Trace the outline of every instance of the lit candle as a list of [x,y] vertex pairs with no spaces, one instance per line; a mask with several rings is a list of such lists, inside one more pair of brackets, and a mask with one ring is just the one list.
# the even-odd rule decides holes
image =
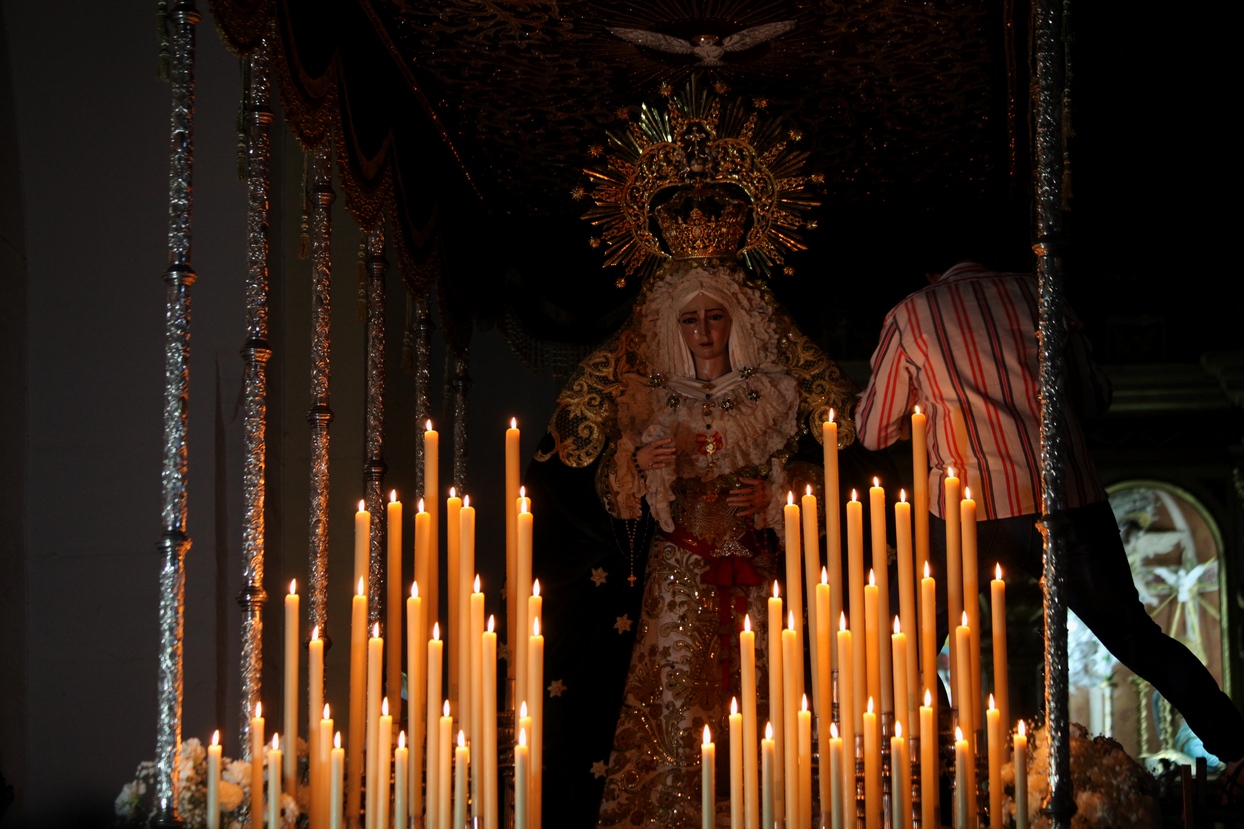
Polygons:
[[531,717],[531,755],[529,816],[533,827],[542,827],[543,735],[543,698],[544,638],[541,631],[539,618],[532,620],[532,633],[528,641],[528,674],[529,684],[528,691],[529,713]]
[[896,615],[893,619],[893,632],[890,636],[894,663],[893,668],[893,678],[894,698],[896,702],[894,715],[896,724],[903,724],[904,729],[910,733],[912,717],[906,704],[908,680],[907,676],[908,656],[907,635],[903,633],[900,618]]
[[396,829],[405,829],[409,825],[406,793],[409,761],[409,750],[406,746],[406,738],[405,731],[399,731],[398,742],[394,755],[394,806],[393,811],[394,819],[393,824]]
[[1009,723],[1009,686],[1007,661],[1008,657],[1007,638],[1005,585],[999,563],[995,570],[995,577],[991,582],[991,607],[993,662],[993,680],[994,692],[1002,723]]
[[282,752],[280,748],[280,735],[274,733],[270,749],[267,755],[267,771],[268,799],[267,818],[269,827],[281,827],[281,800],[282,790],[281,786],[282,772]]
[[485,600],[480,588],[480,576],[476,574],[473,581],[474,589],[469,598],[470,648],[471,679],[470,684],[470,697],[472,705],[472,728],[471,744],[476,748],[470,755],[471,773],[471,797],[473,817],[483,818],[484,797],[481,788],[484,782],[484,765],[486,761],[486,751],[481,747],[485,741],[484,668],[484,622]]
[[[784,528],[787,595],[786,599],[788,611],[794,613],[800,624],[795,631],[797,646],[795,652],[802,662],[803,638],[801,634],[803,615],[801,520],[799,506],[795,504],[793,492],[788,492],[787,503],[784,507]],[[798,669],[795,673],[796,692],[795,701],[803,692],[803,673]],[[790,736],[793,745],[793,732]]]
[[954,823],[955,829],[968,829],[969,795],[968,773],[969,765],[969,751],[968,744],[961,727],[956,727],[955,732],[955,807]]
[[[961,513],[958,507],[961,497],[960,482],[951,467],[944,481],[946,548],[946,571],[945,576],[948,595],[948,620],[958,620],[964,610],[962,593],[963,581],[961,562]],[[950,652],[950,687],[952,695],[958,695],[958,659],[957,648],[951,647]]]
[[1016,829],[1028,829],[1027,745],[1026,729],[1024,721],[1020,719],[1013,744],[1015,772],[1015,804],[1017,812],[1016,817]]
[[781,748],[784,754],[784,766],[782,781],[785,791],[784,810],[779,810],[778,818],[779,822],[785,817],[788,823],[797,823],[799,813],[799,780],[797,715],[799,708],[798,682],[796,677],[798,644],[794,612],[788,614],[788,627],[782,631],[783,709],[783,720],[778,724],[784,731]]
[[453,721],[449,700],[445,699],[443,706],[443,713],[439,721],[438,756],[437,760],[439,768],[437,781],[439,789],[438,796],[438,820],[439,829],[450,829],[453,813],[453,803],[451,797],[451,787],[452,779],[451,756],[453,749]]
[[291,792],[295,791],[297,775],[297,752],[299,677],[300,624],[299,620],[300,598],[296,591],[296,580],[292,580],[284,602],[284,701],[283,718],[285,746],[284,757],[284,788]]
[[264,738],[265,720],[262,714],[262,702],[256,702],[255,715],[250,721],[251,787],[251,818],[253,826],[262,826],[263,814],[263,772],[265,756],[265,742]]
[[[824,422],[822,432],[824,460],[826,555],[830,588],[830,624],[842,611],[842,582],[839,478],[838,471],[838,426],[834,419],[834,410],[830,408],[828,421]],[[832,670],[839,670],[836,650],[831,654]]]
[[920,782],[922,827],[936,827],[938,818],[937,797],[939,777],[937,755],[937,731],[932,705],[933,701],[931,691],[926,688],[924,696],[924,703],[919,710],[922,732],[925,736],[921,742],[921,773]]
[[866,697],[876,700],[880,697],[881,681],[880,663],[881,657],[879,642],[883,635],[880,625],[878,589],[875,580],[875,571],[870,569],[867,584],[864,589],[865,628],[866,676]]
[[744,829],[743,782],[743,716],[738,710],[738,699],[732,696],[728,720],[729,726],[730,764],[730,803],[731,829]]
[[[818,746],[829,745],[829,728],[832,721],[832,683],[831,679],[832,651],[830,627],[830,590],[827,571],[823,566],[820,584],[815,585],[815,605],[817,609],[816,648],[819,655],[817,666],[819,677],[817,688],[818,697],[815,708]],[[819,801],[824,812],[826,804],[830,803],[831,781],[823,768],[818,776],[819,788]]]
[[367,659],[366,724],[366,796],[365,815],[367,829],[377,829],[376,823],[378,786],[373,782],[378,780],[378,737],[381,713],[383,654],[384,640],[379,634],[379,623],[373,626],[372,635],[368,641]]
[[[469,496],[464,496],[462,505],[458,512],[458,566],[456,584],[458,588],[453,602],[457,610],[451,629],[457,634],[450,637],[451,651],[456,638],[458,642],[457,682],[458,692],[458,729],[464,731],[471,743],[476,744],[478,736],[475,724],[474,672],[475,650],[481,640],[474,633],[471,626],[471,598],[474,574],[475,522],[475,509],[470,506]],[[453,509],[447,510],[447,519]]]
[[332,740],[334,722],[330,715],[329,704],[323,704],[319,712],[320,716],[313,731],[317,752],[311,762],[312,776],[311,804],[313,825],[315,829],[328,826],[330,809],[329,794]]
[[220,829],[220,807],[219,790],[221,775],[221,764],[222,748],[219,741],[219,730],[215,730],[207,752],[206,807],[206,821],[207,829]]
[[983,687],[981,673],[981,648],[979,614],[980,609],[976,527],[976,502],[971,499],[970,490],[965,486],[964,499],[960,502],[961,522],[961,542],[964,589],[964,609],[967,613],[970,636],[970,665],[973,700],[972,707],[972,727],[974,731],[983,731],[983,720],[981,706]]
[[893,810],[895,817],[895,826],[909,828],[912,824],[912,805],[910,797],[910,771],[911,767],[902,722],[895,722],[895,733],[891,738],[891,755]]
[[341,745],[341,736],[339,731],[334,734],[330,763],[330,776],[331,780],[329,794],[329,829],[343,829],[343,782],[345,758],[345,752]]
[[745,829],[760,829],[760,805],[756,795],[759,785],[756,749],[757,725],[755,643],[755,633],[751,629],[750,616],[745,614],[743,631],[739,633],[740,651],[740,679],[743,710],[743,756],[745,807]]
[[[323,706],[324,675],[323,670],[323,641],[319,635],[319,626],[313,626],[308,644],[308,726],[310,767],[312,784],[312,800],[311,805],[312,829],[324,829],[327,825],[327,780],[330,745],[321,745],[319,727]],[[319,765],[323,757],[323,768]]]
[[802,829],[812,829],[812,713],[808,707],[807,694],[801,696],[801,707],[797,714],[798,793],[798,826]]
[[780,824],[785,814],[785,799],[786,761],[785,706],[787,701],[784,686],[786,674],[783,660],[785,655],[782,643],[783,629],[783,604],[779,594],[779,585],[775,579],[773,587],[773,595],[767,601],[768,618],[767,643],[769,690],[769,718],[775,724],[774,745],[777,764],[773,771],[775,789],[779,796],[774,805],[776,819]]
[[1002,827],[1002,765],[1005,759],[1006,749],[1000,716],[1000,711],[996,708],[993,694],[989,695],[989,705],[986,711],[986,726],[988,745],[988,753],[990,826]]
[[[906,492],[900,489],[900,498],[894,507],[899,586],[899,612],[904,632],[915,634],[918,630],[914,570],[911,531],[911,506],[906,501]],[[897,681],[895,687],[896,714],[902,709],[902,719],[911,737],[915,738],[920,736],[918,720],[915,715],[918,707],[920,681],[918,663],[918,640],[913,640],[906,651],[906,689],[902,690]],[[896,653],[894,659],[899,661]]]
[[864,718],[864,739],[865,805],[866,815],[865,826],[869,829],[880,829],[882,813],[880,761],[880,739],[877,716],[874,712],[874,699],[869,697]]
[[[891,616],[889,608],[888,564],[885,494],[884,489],[879,486],[879,480],[875,477],[870,492],[870,511],[872,554],[872,565],[877,587],[878,622],[883,625]],[[895,706],[892,666],[891,643],[885,628],[877,627],[879,681],[880,712],[894,712]]]
[[369,574],[370,548],[370,512],[365,509],[365,500],[360,500],[355,515],[354,530],[354,582],[362,578],[366,584]]
[[425,612],[429,620],[433,622],[439,621],[439,533],[440,527],[439,502],[439,436],[432,426],[432,421],[428,420],[425,425],[424,446],[424,492],[428,515],[427,572],[420,581],[425,585]]
[[[936,695],[930,696],[930,692],[940,681],[937,671],[937,654],[940,644],[937,640],[936,625],[935,581],[930,575],[929,563],[925,561],[923,571],[924,576],[921,581],[921,593],[920,612],[921,616],[920,635],[921,667],[923,672],[920,679],[921,685],[925,690],[925,704],[931,711],[930,721],[935,729],[938,721],[937,710],[938,701]],[[939,787],[934,785],[930,788],[926,787],[922,796],[922,808],[930,808],[935,815],[940,798]],[[926,746],[935,747],[937,742],[937,730],[928,731],[922,717],[920,732],[930,739],[922,741],[922,762]],[[939,759],[936,753],[931,751],[929,763],[933,781],[940,778]]]
[[386,506],[387,527],[386,624],[386,693],[392,701],[391,707],[392,717],[401,722],[403,638],[402,633],[402,603],[401,598],[403,579],[401,554],[403,537],[402,526],[403,507],[396,497],[396,490],[390,492],[390,501]]
[[[517,427],[516,419],[511,418],[510,428],[505,432],[505,490],[506,564],[506,596],[520,596],[517,588],[517,500],[521,481],[520,456],[520,431]],[[507,631],[519,630],[517,617],[515,613],[517,602],[509,601],[507,611]],[[507,665],[508,677],[514,678],[514,659],[510,658]]]
[[414,750],[409,762],[409,779],[406,783],[408,791],[409,813],[418,819],[423,816],[423,759],[426,712],[426,622],[416,580],[411,587],[411,595],[407,600],[407,687],[408,693],[407,716],[407,727]]
[[772,722],[766,724],[765,736],[761,743],[761,825],[766,829],[776,826],[774,807],[775,799],[774,768],[776,764]]
[[830,829],[843,829],[844,825],[843,806],[843,740],[839,735],[837,724],[831,723],[830,728],[830,762],[829,775],[831,784],[830,817]]
[[442,699],[443,692],[442,673],[443,643],[440,637],[439,623],[434,621],[431,639],[427,643],[426,672],[426,782],[425,793],[426,829],[434,829],[440,825],[442,807],[439,758],[441,753],[439,720],[440,712],[437,700]]
[[[971,729],[971,724],[974,720],[973,708],[978,704],[973,698],[973,687],[971,682],[970,661],[971,632],[967,624],[968,619],[966,611],[961,614],[962,624],[955,629],[955,642],[960,661],[959,681],[955,691],[954,703],[958,711],[958,723],[969,726],[964,729],[963,738],[967,744],[969,758],[975,758],[975,736]],[[965,771],[968,793],[965,797],[970,797],[969,813],[965,818],[969,826],[974,825],[976,784],[975,763],[969,762]]]
[[454,758],[455,781],[454,794],[453,827],[467,827],[467,790],[468,766],[470,751],[466,744],[465,732],[459,729]]
[[819,576],[822,567],[820,560],[817,498],[812,494],[812,485],[807,485],[805,494],[801,500],[800,512],[802,523],[803,540],[802,544],[808,609],[808,635],[812,641],[807,642],[807,650],[811,661],[812,695],[813,710],[818,714],[820,680],[819,671],[819,656],[816,639],[819,620],[819,610],[815,599]]
[[445,678],[449,688],[449,698],[459,726],[467,724],[463,714],[462,696],[466,690],[459,687],[462,655],[461,648],[468,646],[465,619],[460,592],[461,532],[460,514],[462,506],[462,500],[455,487],[450,487],[445,504],[445,517],[444,524],[447,543],[446,570],[448,609],[447,623],[448,673]]
[[357,825],[362,807],[362,782],[364,770],[364,751],[366,731],[367,628],[368,602],[364,577],[356,578],[356,593],[352,600],[351,627],[350,682],[347,753],[349,774],[346,796],[345,815],[350,826]]
[[[850,630],[861,634],[861,640],[852,651],[853,662],[849,670],[839,661],[839,680],[840,706],[845,674],[853,684],[854,709],[841,709],[851,712],[854,718],[853,734],[862,734],[863,722],[863,707],[868,694],[867,686],[865,601],[864,592],[865,581],[863,551],[862,518],[862,507],[857,498],[856,491],[852,490],[850,501],[846,505],[848,560],[848,575]],[[849,751],[855,751],[848,742]]]
[[381,704],[381,713],[378,721],[377,742],[376,777],[368,780],[368,789],[376,788],[374,804],[376,813],[375,826],[379,829],[387,829],[390,800],[390,751],[392,739],[392,716],[389,712],[388,698],[384,697]]
[[701,795],[702,825],[703,829],[714,829],[715,825],[716,798],[715,791],[715,746],[711,739],[709,727],[706,723],[703,733],[703,740],[701,746],[701,782],[702,790]]
[[515,747],[515,829],[529,829],[528,812],[528,793],[530,788],[529,777],[529,751],[527,743],[526,730],[520,728],[517,743]]
[[526,665],[527,659],[525,640],[531,628],[531,622],[527,617],[527,605],[522,598],[531,595],[532,575],[532,547],[533,517],[530,511],[530,499],[525,497],[525,489],[520,487],[520,496],[517,503],[516,528],[517,538],[516,553],[517,557],[516,568],[517,592],[508,594],[507,603],[513,605],[518,627],[506,632],[510,652],[517,661],[515,671],[517,692],[516,699],[524,698],[527,692],[528,682]]
[[497,680],[497,636],[495,632],[495,618],[489,615],[487,628],[482,637],[483,708],[483,736],[482,751],[484,755],[483,770],[484,829],[499,829],[498,779],[497,774],[497,702],[496,698]]
[[917,571],[922,572],[929,559],[929,471],[927,441],[927,415],[921,412],[920,407],[916,406],[911,418],[913,465],[913,491],[915,527],[915,545]]
[[[854,715],[857,708],[854,703],[853,654],[852,634],[847,625],[845,613],[840,613],[840,624],[837,636],[837,647],[839,670],[839,688],[840,722],[847,760],[842,769],[843,779],[842,784],[847,808],[854,812],[855,781],[855,768],[854,764],[856,741],[856,735],[862,733],[863,723],[861,711],[858,726]],[[847,823],[853,823],[852,817]]]

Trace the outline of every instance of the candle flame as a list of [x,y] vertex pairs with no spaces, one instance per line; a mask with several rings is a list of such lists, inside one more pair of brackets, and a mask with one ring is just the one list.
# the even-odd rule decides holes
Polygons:
[[450,717],[450,704],[448,699],[445,699],[443,705],[443,717]]
[[858,500],[857,490],[853,488],[851,491],[850,501],[855,502]]
[[808,704],[808,700],[806,692],[802,696],[801,710],[805,712],[809,711]]
[[987,710],[996,710],[995,700],[994,696],[991,692],[988,697],[988,703]]
[[527,743],[526,728],[521,728],[519,732],[518,745],[526,747]]
[[405,731],[399,731],[398,744],[398,749],[404,749],[406,746],[406,738]]
[[215,730],[213,734],[211,743],[214,747],[219,745],[219,738],[220,734],[219,730]]
[[379,624],[378,622],[373,625],[372,634],[372,638],[380,638],[380,633]]
[[839,739],[839,733],[838,728],[836,723],[831,722],[830,727],[830,733],[831,739]]
[[540,621],[537,616],[533,621],[533,636],[540,637]]
[[968,624],[968,616],[966,612],[967,611],[963,611],[962,616],[962,626],[967,628]]
[[525,485],[520,485],[519,496],[521,498],[526,498],[526,494]]
[[774,732],[772,722],[767,722],[765,730],[765,740],[773,740],[773,736]]
[[533,582],[532,595],[534,597],[540,597],[540,587],[539,580],[535,579]]
[[961,727],[957,726],[955,730],[955,741],[960,742],[964,741],[963,734]]
[[382,698],[381,713],[382,716],[389,716],[389,706],[387,700],[387,696]]
[[773,587],[773,598],[779,598],[779,582],[776,580],[774,580]]
[[828,414],[828,422],[833,423],[836,415],[835,410],[831,407]]
[[951,478],[955,477],[955,472],[954,467],[948,467],[947,472],[947,478]]
[[296,595],[296,579],[290,581],[290,587],[289,591],[290,595]]
[[341,735],[340,731],[337,731],[334,736],[334,749],[341,749]]
[[276,751],[280,749],[279,733],[274,733],[271,745],[273,751]]
[[475,576],[473,586],[473,592],[477,594],[481,592],[481,586],[480,577],[478,573]]
[[520,706],[520,719],[525,718],[529,716],[528,711],[528,707],[525,699]]
[[901,503],[906,503],[906,496],[905,489],[900,488],[900,499],[899,499]]
[[311,634],[311,640],[319,640],[319,626],[317,625],[313,627]]
[[417,581],[413,581],[411,589],[411,598],[419,599],[419,590]]
[[520,496],[519,509],[520,514],[524,514],[528,513],[528,500],[524,497]]
[[895,616],[893,622],[893,633],[897,635],[902,633],[901,629],[900,620],[899,616]]
[[932,701],[931,693],[930,689],[926,688],[924,696],[924,707],[931,707]]
[[707,724],[704,726],[703,737],[703,745],[712,745],[710,730]]
[[874,570],[870,567],[868,581],[869,586],[876,586]]
[[795,620],[794,615],[792,610],[788,614],[788,629],[792,631],[796,630],[795,624]]
[[895,723],[895,732],[894,736],[898,738],[902,738],[902,727],[901,722],[897,721]]
[[847,631],[847,622],[845,612],[841,612],[840,615],[840,631]]
[[495,615],[490,615],[488,619],[486,628],[489,633],[494,632],[495,628]]
[[425,425],[425,432],[429,432],[433,431],[433,427],[432,420],[428,419]]
[[995,572],[995,578],[998,580],[1002,580],[1002,575],[1000,565],[1001,564],[997,562]]
[[880,488],[879,482],[879,478],[874,476],[873,480],[873,484],[874,488]]
[[745,614],[744,625],[744,632],[750,632],[751,630],[750,618],[750,614]]
[[810,484],[806,485],[805,494],[807,496],[811,496],[812,494],[812,488]]
[[457,744],[459,748],[465,748],[466,742],[465,738],[465,734],[463,730],[459,730],[457,740]]
[[964,488],[964,500],[971,500],[971,496],[970,487],[966,486]]
[[931,574],[930,565],[927,560],[924,565],[924,578],[930,578]]
[[874,713],[874,702],[873,697],[869,696],[867,703],[867,713],[871,714]]
[[469,495],[463,495],[463,503],[462,505],[463,509],[470,509],[470,504]]
[[365,588],[364,579],[360,578],[357,585],[357,589],[356,596],[362,596],[366,595]]
[[828,577],[826,568],[822,566],[821,579],[821,584],[828,584]]
[[1022,719],[1018,721],[1018,727],[1017,731],[1020,736],[1026,736],[1026,728],[1025,723]]
[[360,499],[358,507],[358,512],[362,513],[366,512],[365,505],[365,500]]
[[738,714],[738,704],[737,697],[732,696],[730,710],[732,716]]
[[793,492],[788,490],[788,495],[787,504],[792,506],[794,501]]
[[422,513],[426,512],[425,505],[425,499],[421,497],[418,500],[418,512]]
[[331,719],[330,712],[330,708],[329,704],[325,703],[322,714],[323,714],[322,719],[326,720]]
[[439,622],[434,622],[434,625],[432,633],[432,640],[439,641],[440,639]]
[[517,425],[516,418],[512,417],[511,419],[510,426],[511,429],[516,429]]
[[262,703],[257,700],[255,708],[255,719],[262,718]]
[[390,503],[397,503],[396,493],[396,489],[391,490],[390,497]]
[[451,486],[449,490],[449,497],[452,498],[457,497],[456,488]]
[[921,409],[918,403],[914,407],[914,413],[917,414],[921,414]]

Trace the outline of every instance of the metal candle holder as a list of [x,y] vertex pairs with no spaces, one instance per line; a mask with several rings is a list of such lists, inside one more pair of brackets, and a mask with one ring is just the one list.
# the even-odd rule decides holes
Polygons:
[[864,750],[864,737],[863,733],[856,733],[855,738],[855,775],[856,829],[866,829],[867,815]]
[[922,804],[921,791],[921,737],[914,736],[909,740],[910,752],[910,801],[912,805],[912,829],[921,829],[922,816],[921,811]]
[[881,747],[882,815],[882,826],[887,827],[893,827],[894,812],[893,808],[891,739],[893,732],[894,712],[881,712]]

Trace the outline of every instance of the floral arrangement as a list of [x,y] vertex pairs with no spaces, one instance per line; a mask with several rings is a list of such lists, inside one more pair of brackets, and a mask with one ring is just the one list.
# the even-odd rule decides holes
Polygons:
[[[178,762],[178,811],[186,827],[205,827],[207,807],[207,750],[196,737],[182,742]],[[219,796],[222,814],[220,826],[226,829],[242,829],[250,823],[251,762],[222,757]],[[124,825],[149,826],[154,819],[156,811],[155,793],[159,770],[155,762],[143,761],[137,768],[135,779],[125,785],[115,801],[115,811]],[[281,829],[297,827],[299,815],[304,812],[309,789],[300,782],[296,798],[287,793],[281,795]],[[298,739],[299,769],[301,773],[306,765],[307,743]]]
[[[1104,735],[1090,739],[1083,725],[1072,724],[1070,731],[1071,778],[1077,810],[1072,821],[1072,829],[1116,829],[1123,826],[1132,829],[1160,829],[1162,818],[1157,796],[1157,782],[1145,768],[1126,753],[1118,742]],[[1049,829],[1051,821],[1039,812],[1049,790],[1048,780],[1049,742],[1048,726],[1043,726],[1030,735],[1028,769],[1027,773],[1029,824],[1033,829]],[[1009,823],[1017,815],[1014,801],[1015,767],[1012,761],[1003,765],[1002,778],[1007,795],[1004,799],[1003,808]]]

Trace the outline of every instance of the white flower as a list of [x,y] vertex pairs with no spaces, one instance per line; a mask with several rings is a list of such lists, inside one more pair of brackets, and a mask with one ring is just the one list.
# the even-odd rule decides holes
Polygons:
[[125,785],[115,801],[115,811],[117,815],[127,818],[133,816],[147,788],[145,783],[139,779]]
[[249,761],[239,760],[232,760],[222,764],[222,779],[231,782],[244,789],[249,789],[251,774],[251,765]]
[[221,779],[218,790],[220,806],[224,812],[230,812],[237,808],[242,802],[244,794],[242,787],[228,780]]

